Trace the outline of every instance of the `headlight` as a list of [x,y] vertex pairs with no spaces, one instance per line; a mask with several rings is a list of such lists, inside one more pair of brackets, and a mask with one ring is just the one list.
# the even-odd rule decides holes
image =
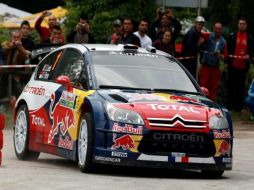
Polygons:
[[133,124],[144,125],[144,122],[141,116],[137,113],[136,112],[122,109],[120,109],[107,102],[106,102],[105,106],[106,110],[107,113],[109,118],[114,121],[118,122],[127,123]]
[[229,126],[227,120],[224,116],[217,116],[213,115],[215,116],[211,116],[209,120],[209,127],[212,129],[227,129]]

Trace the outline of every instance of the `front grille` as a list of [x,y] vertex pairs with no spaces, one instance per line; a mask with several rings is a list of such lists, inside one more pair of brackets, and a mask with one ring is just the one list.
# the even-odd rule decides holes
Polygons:
[[187,120],[182,118],[181,116],[177,115],[172,118],[147,118],[151,127],[174,127],[191,128],[206,128],[206,125],[204,124],[208,123],[206,121],[192,120]]
[[187,157],[188,156],[196,156],[209,157],[214,155],[216,150],[213,142],[212,138],[210,138],[208,134],[204,133],[183,133],[155,131],[150,131],[148,134],[144,135],[144,136],[139,145],[138,150],[140,152],[148,154],[164,155],[168,155],[172,152],[174,152],[185,153]]

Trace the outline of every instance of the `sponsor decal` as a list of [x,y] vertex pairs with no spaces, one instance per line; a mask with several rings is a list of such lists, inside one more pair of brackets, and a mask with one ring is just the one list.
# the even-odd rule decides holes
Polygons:
[[39,75],[40,80],[41,78],[45,79],[48,79],[50,71],[52,66],[50,65],[46,65],[48,64],[44,65],[44,66]]
[[49,110],[50,118],[52,119],[53,123],[51,126],[51,128],[48,137],[48,143],[50,144],[54,138],[54,136],[58,133],[58,129],[60,126],[60,130],[63,136],[64,136],[67,131],[69,128],[74,126],[75,122],[74,114],[72,109],[71,108],[63,107],[59,102],[60,102],[60,98],[58,102],[57,103],[55,99],[55,94],[52,94],[51,97],[51,102]]
[[31,115],[32,119],[32,124],[38,126],[43,127],[47,126],[45,124],[44,118],[39,117],[35,115]]
[[133,94],[135,95],[131,95],[129,100],[128,100],[129,102],[134,101],[138,101],[142,100],[149,101],[154,101],[152,100],[157,101],[164,101],[165,99],[163,97],[151,94]]
[[26,86],[23,91],[28,93],[41,96],[45,94],[45,89],[42,85],[42,87],[34,87]]
[[64,139],[61,134],[60,136],[58,144],[58,148],[59,147],[66,149],[73,150],[73,141],[68,138],[70,137],[66,136]]
[[165,110],[163,111],[170,110],[181,111],[195,113],[195,114],[199,114],[200,112],[194,109],[195,108],[190,106],[186,106],[171,104],[173,105],[167,104],[168,105],[164,104],[146,104],[149,106],[154,110]]
[[232,158],[223,158],[222,161],[224,163],[231,163],[232,162]]
[[216,139],[220,139],[231,138],[231,135],[229,131],[225,130],[219,131],[220,130],[215,130],[213,131],[214,135],[215,140]]
[[171,153],[172,157],[185,157],[185,153],[175,152],[173,152]]
[[112,152],[111,155],[112,156],[116,157],[127,158],[127,153],[121,152]]
[[75,94],[64,91],[63,92],[60,98],[60,105],[64,107],[73,109],[75,108],[75,104],[76,96]]
[[105,157],[99,156],[95,156],[95,160],[98,161],[103,161],[116,163],[120,163],[121,162],[120,158]]
[[172,100],[184,102],[190,102],[197,103],[198,101],[187,97],[181,96],[174,95],[170,96],[171,101]]
[[115,132],[113,135],[113,141],[114,143],[111,148],[112,149],[122,148],[123,150],[127,150],[131,148],[135,148],[135,145],[133,140],[131,136],[129,135],[124,135],[118,138],[117,139],[117,135]]
[[204,137],[199,135],[193,134],[188,134],[172,133],[165,133],[155,132],[153,135],[153,139],[158,140],[165,140],[174,141],[179,140],[177,141],[192,142],[204,142]]
[[139,53],[125,52],[120,52],[119,55],[129,55],[134,56],[149,57],[158,58],[158,56],[153,54],[145,54]]
[[224,142],[223,140],[221,144],[220,145],[219,152],[221,155],[225,155],[228,154],[229,156],[230,152],[230,146],[228,142],[224,140]]
[[134,134],[140,134],[138,135],[142,134],[143,128],[142,126],[138,126],[137,128],[134,128],[134,126],[127,124],[123,125],[125,126],[121,126],[117,123],[114,123],[112,129],[112,131],[117,132],[127,133]]

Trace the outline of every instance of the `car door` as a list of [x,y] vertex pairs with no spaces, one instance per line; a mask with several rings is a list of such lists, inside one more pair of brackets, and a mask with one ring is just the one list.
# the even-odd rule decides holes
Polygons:
[[51,95],[60,85],[52,82],[52,73],[53,75],[52,69],[53,65],[60,59],[63,52],[64,51],[60,50],[52,53],[43,60],[38,66],[35,72],[35,76],[29,82],[24,89],[24,92],[29,92],[29,99],[31,110],[29,110],[31,129],[31,135],[36,143],[43,144],[44,140],[44,131],[51,127],[51,121],[48,112],[50,104]]
[[48,131],[44,131],[44,135],[45,143],[49,145],[56,146],[64,149],[73,150],[74,146],[74,142],[76,139],[77,129],[79,121],[79,113],[77,113],[78,96],[79,92],[86,88],[86,82],[82,82],[81,78],[81,74],[84,68],[84,63],[82,54],[76,49],[72,48],[67,48],[64,52],[61,59],[56,64],[54,68],[52,67],[53,76],[52,77],[56,84],[60,84],[59,88],[55,92],[51,94],[51,103],[49,109],[49,113],[51,120],[51,127]]

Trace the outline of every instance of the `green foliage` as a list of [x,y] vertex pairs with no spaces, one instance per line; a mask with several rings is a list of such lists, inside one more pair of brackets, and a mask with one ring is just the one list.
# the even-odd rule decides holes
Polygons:
[[90,0],[83,1],[81,0],[66,0],[66,6],[68,10],[70,10],[65,23],[65,33],[67,33],[71,30],[74,29],[79,19],[79,14],[83,13],[87,15],[92,25],[92,33],[96,39],[97,43],[105,43],[108,37],[112,33],[112,29],[111,25],[113,21],[117,18],[121,18],[128,17],[133,18],[137,23],[140,19],[145,18],[152,21],[155,16],[155,12],[156,8],[155,2],[152,0],[96,0],[98,1]]
[[8,29],[1,29],[0,32],[0,43],[2,43],[2,42],[10,40],[10,30]]

